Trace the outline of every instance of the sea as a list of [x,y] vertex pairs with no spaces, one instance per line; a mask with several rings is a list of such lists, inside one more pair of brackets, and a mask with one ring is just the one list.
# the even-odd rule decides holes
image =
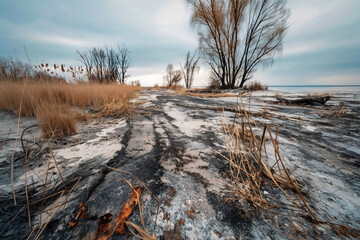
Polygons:
[[269,90],[282,92],[297,93],[327,93],[336,92],[360,94],[360,85],[269,85],[268,88]]

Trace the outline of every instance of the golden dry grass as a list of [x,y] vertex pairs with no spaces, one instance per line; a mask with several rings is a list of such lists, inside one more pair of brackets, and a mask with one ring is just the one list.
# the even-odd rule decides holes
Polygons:
[[75,117],[75,113],[70,110],[70,106],[64,104],[58,105],[50,103],[42,102],[36,108],[35,114],[38,121],[38,123],[43,135],[43,137],[47,138],[51,138],[53,136],[61,137],[65,135],[71,135],[76,133],[77,122]]
[[[286,163],[279,151],[278,142],[278,126],[276,129],[276,134],[274,138],[269,127],[266,123],[261,135],[257,135],[253,130],[256,125],[251,119],[244,106],[240,104],[238,114],[236,114],[232,123],[223,122],[223,129],[224,141],[228,152],[228,156],[223,156],[230,164],[230,178],[232,183],[227,183],[230,188],[234,191],[235,198],[240,198],[248,200],[251,204],[257,208],[267,209],[271,206],[262,194],[261,187],[264,183],[265,177],[271,180],[291,201],[295,206],[299,207],[303,206],[316,223],[320,221],[318,219],[300,191],[301,187],[297,179],[293,177],[289,169],[287,168]],[[275,149],[275,164],[270,164],[268,160],[269,148]],[[292,198],[290,191],[297,193]],[[270,140],[270,143],[267,147],[266,138]]]
[[62,136],[76,133],[76,120],[89,120],[89,116],[81,112],[81,108],[93,107],[101,110],[95,117],[129,115],[132,109],[129,102],[130,99],[136,96],[136,92],[142,88],[135,86],[112,84],[80,83],[76,84],[58,83],[48,83],[44,82],[40,83],[32,82],[17,83],[4,81],[0,83],[0,110],[8,111],[17,115],[33,117],[37,118],[44,137],[55,136]]
[[[288,197],[291,203],[286,203],[307,212],[312,219],[314,223],[326,225],[342,238],[347,237],[359,238],[359,231],[348,226],[342,225],[338,223],[334,223],[321,219],[310,206],[300,190],[302,186],[296,178],[292,174],[279,150],[278,141],[279,130],[277,125],[274,137],[269,125],[265,124],[261,135],[257,135],[253,129],[258,126],[252,121],[243,104],[241,103],[232,123],[223,122],[223,135],[228,154],[228,156],[224,156],[220,153],[230,164],[229,178],[229,182],[225,181],[223,182],[233,190],[235,199],[245,199],[257,208],[269,209],[272,205],[266,200],[262,194],[261,188],[265,183],[265,178],[269,179],[278,188]],[[269,164],[269,154],[274,151],[275,163]]]

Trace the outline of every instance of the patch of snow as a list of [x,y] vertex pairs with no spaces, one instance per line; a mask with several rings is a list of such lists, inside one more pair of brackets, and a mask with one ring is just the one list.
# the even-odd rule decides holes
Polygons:
[[182,111],[175,106],[174,104],[170,102],[165,104],[164,109],[167,115],[174,119],[175,120],[171,122],[174,124],[180,129],[180,131],[190,137],[197,133],[201,126],[206,124],[206,121],[197,119],[194,119],[188,116],[187,115],[184,111]]

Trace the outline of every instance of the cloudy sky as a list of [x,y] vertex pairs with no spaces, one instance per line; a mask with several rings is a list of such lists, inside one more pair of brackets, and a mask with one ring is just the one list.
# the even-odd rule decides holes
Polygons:
[[[66,0],[62,1],[52,0],[43,1],[37,0],[0,0],[0,56],[4,57],[11,56],[26,61],[24,50],[25,45],[33,63],[39,63],[43,62],[72,65],[78,65],[76,50],[83,50],[95,46],[114,45],[118,43],[125,43],[131,52],[132,62],[130,72],[133,80],[140,78],[142,85],[152,86],[156,83],[162,84],[162,76],[168,63],[172,63],[177,68],[188,50],[195,50],[197,46],[197,31],[189,25],[191,10],[183,0]],[[288,0],[288,5],[292,13],[289,20],[290,28],[285,38],[284,51],[272,67],[260,71],[255,75],[255,79],[270,85],[299,85],[360,84],[360,0]],[[200,86],[206,84],[208,73],[205,63],[202,63],[202,68],[195,81],[194,85]]]

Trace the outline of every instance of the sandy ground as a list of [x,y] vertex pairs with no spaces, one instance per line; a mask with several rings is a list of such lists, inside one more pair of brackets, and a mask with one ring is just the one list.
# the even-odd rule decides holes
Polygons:
[[[86,124],[79,124],[79,133],[64,140],[50,142],[55,158],[64,181],[69,189],[80,180],[67,199],[63,196],[64,203],[51,220],[41,235],[41,239],[89,239],[96,230],[98,218],[105,213],[112,213],[115,219],[122,209],[122,204],[130,197],[131,189],[122,179],[134,180],[128,175],[108,168],[115,168],[130,172],[144,183],[160,201],[160,210],[154,231],[157,203],[146,190],[141,198],[144,203],[144,222],[150,233],[154,233],[161,239],[227,239],[235,237],[245,239],[284,239],[304,237],[304,230],[309,238],[334,239],[340,238],[327,225],[314,225],[305,211],[288,205],[289,201],[280,191],[270,184],[265,184],[261,190],[267,200],[280,206],[266,211],[249,212],[244,201],[225,202],[232,192],[224,185],[223,173],[229,168],[226,162],[217,152],[226,154],[221,129],[222,116],[230,120],[235,113],[228,110],[223,113],[215,109],[224,106],[231,110],[238,102],[239,98],[202,98],[174,95],[169,95],[167,91],[145,90],[136,101],[147,101],[142,104],[143,109],[129,119],[107,119]],[[359,125],[360,101],[357,97],[358,92],[344,92],[340,89],[330,93],[333,98],[324,106],[304,107],[278,105],[273,97],[279,91],[262,91],[241,97],[245,106],[252,114],[259,127],[266,123],[273,127],[279,124],[279,136],[280,150],[293,173],[304,187],[302,191],[309,204],[321,219],[360,230],[360,134]],[[30,232],[26,206],[24,164],[24,146],[28,140],[29,158],[27,166],[27,182],[30,201],[34,203],[30,209],[32,227],[46,219],[59,195],[46,199],[44,206],[45,211],[41,216],[41,202],[34,202],[41,197],[49,163],[47,186],[44,197],[63,190],[63,184],[46,142],[39,141],[40,132],[34,119],[21,118],[19,134],[24,141],[17,141],[14,157],[14,183],[17,200],[16,207],[12,198],[10,169],[17,128],[17,117],[9,113],[0,112],[0,239],[26,239]],[[353,117],[322,118],[321,114],[328,112],[331,107],[341,104],[349,108]],[[87,205],[89,218],[80,220],[74,228],[69,229],[68,225],[78,210],[80,200]],[[137,208],[128,220],[140,225],[139,211]],[[283,92],[284,97],[297,97],[306,93]],[[128,234],[123,236],[115,235],[110,239],[127,239],[132,236]]]

